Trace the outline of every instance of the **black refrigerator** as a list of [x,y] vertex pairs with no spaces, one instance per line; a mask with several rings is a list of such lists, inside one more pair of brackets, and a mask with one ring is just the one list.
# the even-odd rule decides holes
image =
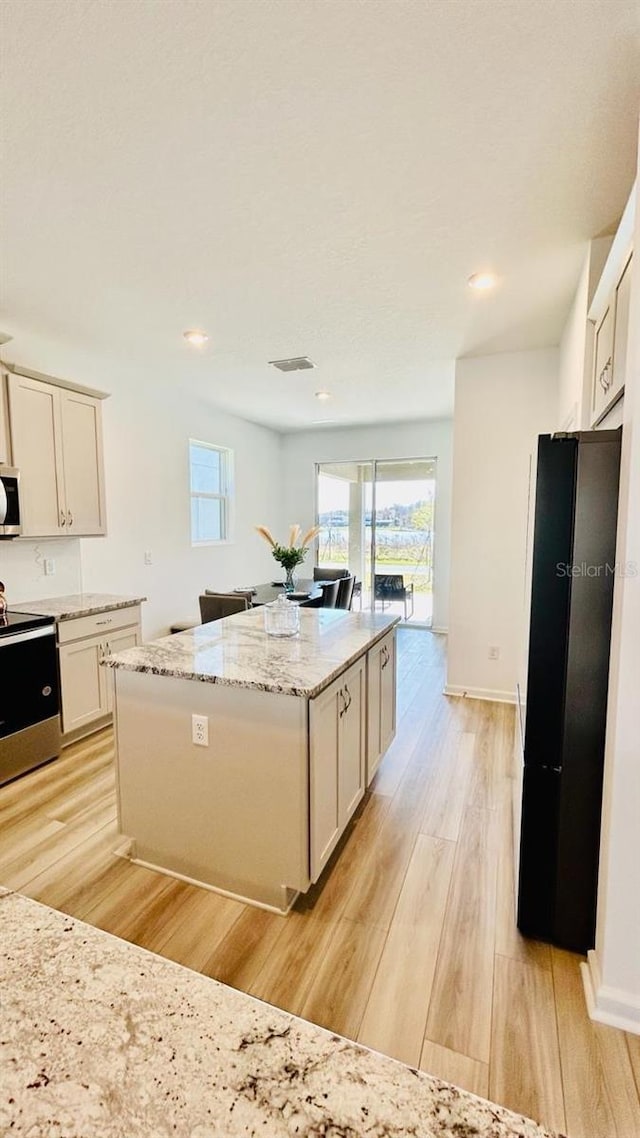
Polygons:
[[607,697],[614,578],[621,429],[541,436],[538,445],[525,728],[517,925],[523,934],[583,953],[594,945]]

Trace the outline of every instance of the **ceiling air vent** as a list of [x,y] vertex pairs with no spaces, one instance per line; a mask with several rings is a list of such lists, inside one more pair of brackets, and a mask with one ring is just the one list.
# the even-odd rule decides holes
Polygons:
[[283,372],[289,372],[301,370],[313,369],[315,365],[307,356],[301,356],[288,359],[284,359],[269,361],[270,365]]

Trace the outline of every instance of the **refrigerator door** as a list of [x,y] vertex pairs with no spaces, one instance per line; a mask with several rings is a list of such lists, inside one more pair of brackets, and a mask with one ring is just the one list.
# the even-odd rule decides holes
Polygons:
[[539,440],[533,554],[525,742],[525,764],[546,767],[561,767],[562,761],[564,702],[567,662],[567,633],[570,613],[575,491],[578,442],[572,435],[558,440],[543,435]]
[[548,767],[524,766],[517,924],[524,935],[544,940],[553,940],[556,904],[557,851],[561,772]]

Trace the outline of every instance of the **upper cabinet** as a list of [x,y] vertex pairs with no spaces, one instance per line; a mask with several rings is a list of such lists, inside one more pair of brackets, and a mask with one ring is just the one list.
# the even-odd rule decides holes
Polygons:
[[595,427],[602,422],[624,393],[627,369],[629,326],[629,303],[633,265],[632,244],[634,221],[635,187],[634,187],[613,242],[589,310],[589,319],[594,327],[593,356],[593,370],[591,380],[591,406],[590,425]]
[[103,455],[102,450],[101,400],[94,396],[14,373],[7,375],[11,447],[13,463],[21,472],[22,535],[31,537],[100,535],[106,532]]

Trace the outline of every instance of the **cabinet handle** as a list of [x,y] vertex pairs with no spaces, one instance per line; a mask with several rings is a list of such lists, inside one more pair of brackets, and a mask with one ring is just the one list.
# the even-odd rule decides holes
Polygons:
[[73,524],[73,516],[71,511],[69,509],[68,514],[68,522],[70,528]]
[[352,702],[352,698],[347,685],[345,685],[345,691],[348,698],[348,702],[345,707],[345,713],[348,712]]
[[109,625],[113,622],[113,618],[109,618],[107,619],[101,620],[96,622],[96,627]]
[[599,382],[604,392],[606,393],[612,384],[612,377],[608,374],[611,368],[612,362],[612,357],[610,356],[607,361],[599,376]]
[[338,697],[342,702],[342,706],[339,712],[339,718],[342,718],[345,713],[346,709],[346,702],[345,702],[343,689],[339,690]]
[[381,651],[382,661],[382,671],[387,666],[389,659],[388,650],[386,646],[383,646]]
[[60,514],[60,525],[65,527],[66,523],[66,517],[65,513],[61,509]]

